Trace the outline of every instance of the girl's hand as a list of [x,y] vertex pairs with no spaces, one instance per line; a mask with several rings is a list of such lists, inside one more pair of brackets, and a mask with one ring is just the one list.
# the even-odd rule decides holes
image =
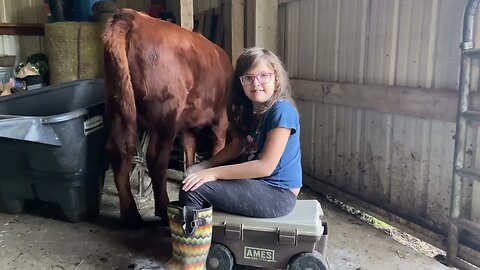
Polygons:
[[185,174],[184,172],[185,177],[193,173],[213,167],[209,161],[204,160],[197,164],[191,166],[186,169]]
[[183,185],[182,190],[187,191],[191,190],[192,191],[193,191],[205,183],[218,180],[217,179],[217,178],[213,172],[209,169],[205,170],[204,170],[188,175],[182,182]]

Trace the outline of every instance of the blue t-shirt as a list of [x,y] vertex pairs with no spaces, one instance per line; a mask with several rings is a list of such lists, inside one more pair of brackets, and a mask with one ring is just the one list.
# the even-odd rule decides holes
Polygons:
[[302,184],[301,150],[300,149],[300,129],[298,112],[292,104],[286,100],[279,100],[267,111],[259,132],[257,154],[262,152],[268,132],[279,127],[291,129],[291,133],[284,151],[277,166],[271,175],[267,177],[260,178],[273,186],[287,189],[294,188],[300,188]]

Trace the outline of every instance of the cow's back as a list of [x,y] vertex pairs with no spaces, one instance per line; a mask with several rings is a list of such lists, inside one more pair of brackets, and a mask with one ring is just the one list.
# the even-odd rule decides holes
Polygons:
[[185,103],[184,111],[181,115],[180,126],[195,126],[208,124],[216,113],[224,113],[233,76],[233,69],[228,55],[219,47],[202,36],[182,28],[174,24],[156,19],[136,12],[133,26],[128,36],[129,49],[128,54],[132,83],[135,90],[137,100],[147,101],[151,99],[167,101],[170,106],[165,106],[167,110]]

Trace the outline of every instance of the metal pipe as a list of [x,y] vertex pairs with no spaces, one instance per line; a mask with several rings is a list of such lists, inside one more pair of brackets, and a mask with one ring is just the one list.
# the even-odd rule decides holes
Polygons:
[[457,260],[459,231],[456,222],[460,215],[461,201],[461,178],[458,174],[457,169],[463,168],[465,155],[466,133],[467,123],[465,118],[461,117],[462,113],[468,111],[469,101],[471,62],[471,58],[464,55],[463,51],[474,47],[473,38],[474,21],[478,11],[480,0],[469,0],[465,10],[463,26],[463,31],[462,42],[460,46],[462,51],[461,58],[461,67],[459,81],[459,93],[457,113],[456,135],[454,157],[454,164],[452,182],[452,189],[450,209],[450,224],[448,236],[448,244],[447,263],[453,265]]
[[461,218],[456,221],[458,225],[458,227],[467,229],[473,232],[475,232],[480,231],[480,223],[475,222],[467,219]]

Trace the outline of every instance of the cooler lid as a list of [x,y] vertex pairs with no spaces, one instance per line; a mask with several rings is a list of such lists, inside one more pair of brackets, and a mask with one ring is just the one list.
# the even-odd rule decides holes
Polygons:
[[277,229],[284,230],[293,230],[298,229],[298,235],[313,235],[317,236],[323,234],[323,228],[321,220],[323,213],[320,203],[316,200],[297,200],[294,210],[289,214],[285,216],[276,218],[255,218],[235,215],[217,211],[214,211],[213,216],[213,226],[222,226],[226,223],[227,224],[243,225],[244,229],[259,231],[277,231]]

